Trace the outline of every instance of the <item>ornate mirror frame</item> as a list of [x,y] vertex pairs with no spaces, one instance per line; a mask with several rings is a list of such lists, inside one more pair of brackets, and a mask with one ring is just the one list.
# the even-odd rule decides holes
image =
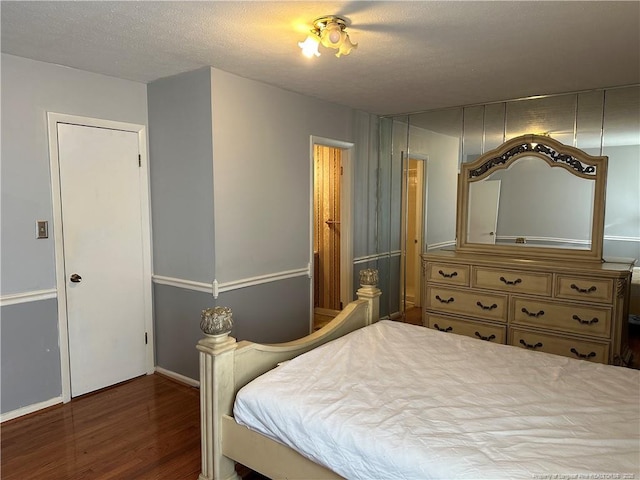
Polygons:
[[[507,255],[522,259],[556,259],[592,262],[602,262],[606,183],[608,156],[592,156],[581,150],[564,144],[547,136],[533,135],[524,135],[507,141],[497,148],[486,153],[473,162],[462,164],[458,180],[458,194],[456,234],[456,248],[459,252]],[[591,241],[589,249],[577,249],[510,244],[485,244],[468,242],[469,198],[470,185],[487,177],[497,170],[509,168],[514,162],[523,157],[537,157],[547,162],[550,168],[563,168],[574,175],[594,182],[592,212]],[[563,208],[575,208],[575,205],[567,205]],[[576,199],[579,206],[582,199]]]

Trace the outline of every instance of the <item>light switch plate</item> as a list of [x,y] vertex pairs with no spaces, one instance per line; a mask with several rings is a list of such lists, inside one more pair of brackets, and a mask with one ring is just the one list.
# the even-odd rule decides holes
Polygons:
[[44,239],[48,238],[48,221],[37,221],[36,224],[36,238],[39,239]]

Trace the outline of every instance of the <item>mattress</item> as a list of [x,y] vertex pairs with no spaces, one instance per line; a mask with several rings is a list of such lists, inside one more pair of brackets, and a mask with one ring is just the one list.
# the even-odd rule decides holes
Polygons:
[[349,479],[431,479],[640,478],[640,371],[589,362],[482,341],[412,325],[383,320],[324,345],[283,364],[251,382],[239,391],[234,406],[235,421],[289,446],[306,457]]

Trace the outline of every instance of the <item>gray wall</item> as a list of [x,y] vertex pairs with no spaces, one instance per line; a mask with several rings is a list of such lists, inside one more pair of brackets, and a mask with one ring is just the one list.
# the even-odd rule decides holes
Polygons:
[[[365,213],[355,219],[355,244],[366,246],[370,241],[372,208],[375,204],[377,117],[274,88],[208,68],[161,80],[146,85],[2,54],[2,296],[47,291],[55,297],[55,263],[53,239],[35,240],[35,220],[48,220],[53,232],[46,111],[149,125],[154,274],[210,285],[215,276],[215,259],[222,260],[221,282],[307,266],[309,238],[309,136],[314,135],[356,143],[356,211]],[[234,307],[237,325],[233,333],[239,337],[268,342],[293,339],[309,331],[309,278],[303,276],[223,293],[216,301],[210,294],[161,285],[154,285],[155,327],[158,365],[197,379],[197,357],[194,345],[200,335],[198,324],[201,309],[218,304]],[[56,298],[2,306],[2,339],[2,414],[61,396]],[[221,206],[216,208],[222,227],[214,221],[214,186]],[[218,162],[220,181],[214,181],[215,158]],[[273,238],[265,233],[275,226],[280,230]]]
[[53,239],[35,240],[35,220],[52,220],[52,210],[46,112],[63,113],[147,125],[146,85],[4,54],[1,58],[2,105],[2,153],[1,207],[2,219],[1,247],[2,261],[1,285],[2,295],[53,288],[55,284],[55,264]]
[[[490,180],[501,180],[496,233],[498,242],[504,239],[504,243],[513,243],[516,237],[528,238],[527,243],[531,243],[530,237],[537,237],[539,241],[556,242],[562,239],[574,242],[573,248],[583,248],[588,249],[590,245],[593,213],[593,199],[595,194],[594,181],[586,180],[560,167],[550,168],[547,162],[536,157],[525,157],[517,160],[506,170],[499,170],[490,175]],[[470,191],[475,185],[471,183]]]
[[0,358],[1,366],[1,375],[0,402],[3,413],[15,410],[25,406],[46,401],[60,396],[62,392],[61,383],[61,366],[58,342],[57,300],[53,299],[12,305],[2,307]]
[[196,71],[156,81],[148,85],[149,125],[149,145],[154,267],[154,274],[212,284],[214,274],[214,235],[213,188],[211,88],[210,68],[204,68]]
[[640,266],[640,127],[638,131],[638,145],[616,146],[609,146],[603,149],[603,154],[609,156],[607,184],[607,194],[605,220],[605,234],[604,253],[605,257],[631,257],[637,259],[636,266]]
[[411,126],[409,130],[409,156],[414,154],[429,158],[426,162],[426,218],[430,219],[426,227],[425,249],[429,249],[433,245],[455,242],[455,218],[456,212],[458,164],[450,159],[459,157],[460,142],[458,138],[436,133],[420,128]]
[[[207,68],[150,83],[148,90],[155,274],[205,286],[216,280],[221,283],[251,280],[261,276],[306,269],[310,261],[311,178],[310,139],[314,136],[355,143],[355,171],[365,174],[364,179],[357,178],[354,195],[363,203],[356,208],[368,216],[375,201],[375,187],[370,180],[376,162],[377,118],[345,107],[283,90],[212,68]],[[201,309],[221,304],[233,308],[236,325],[232,333],[240,340],[275,342],[291,340],[309,332],[311,303],[310,279],[303,275],[223,292],[217,299],[207,293],[158,284],[154,288],[156,358],[158,366],[194,379],[198,376],[198,358],[194,345],[201,336],[198,325]],[[369,228],[367,216],[356,219],[356,245],[367,245]]]
[[[354,205],[354,237],[353,254],[356,259],[377,253],[377,206],[378,184],[378,153],[380,146],[380,123],[378,117],[362,112],[355,112],[354,135],[358,143],[355,150],[354,187],[353,201]],[[368,267],[361,265],[354,265],[354,278],[356,285],[358,282],[358,271]]]
[[213,161],[214,171],[216,280],[223,282],[307,267],[310,260],[310,217],[311,211],[310,166],[310,135],[350,142],[354,141],[352,130],[355,113],[352,109],[283,90],[212,68],[213,90]]
[[[47,111],[147,125],[146,85],[13,56],[1,54],[2,110],[1,135],[1,224],[0,235],[2,266],[1,273],[1,292],[3,297],[9,294],[28,294],[39,291],[55,289],[55,262],[53,238],[35,240],[35,220],[47,220],[53,233],[51,186],[46,115]],[[49,299],[1,307],[0,325],[2,341],[1,413],[7,412],[36,403],[44,402],[61,395],[60,361],[58,343],[57,301]]]
[[[155,343],[157,355],[157,365],[192,379],[199,379],[198,353],[194,346],[203,337],[199,324],[201,311],[215,303],[229,307],[233,310],[234,326],[230,335],[239,340],[248,339],[264,343],[273,343],[295,339],[308,334],[308,323],[302,323],[297,320],[308,318],[308,301],[309,281],[306,277],[289,279],[223,293],[214,301],[210,294],[162,285],[154,285],[156,334]],[[282,301],[285,297],[290,300]]]

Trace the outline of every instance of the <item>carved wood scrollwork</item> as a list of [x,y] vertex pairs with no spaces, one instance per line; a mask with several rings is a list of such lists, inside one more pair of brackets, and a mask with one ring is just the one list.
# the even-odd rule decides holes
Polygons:
[[493,168],[506,163],[515,156],[528,152],[535,152],[546,156],[550,161],[565,164],[574,170],[580,173],[592,175],[596,174],[596,167],[592,165],[586,165],[572,155],[560,153],[546,145],[523,142],[499,156],[490,159],[477,168],[469,171],[467,177],[472,178],[481,176]]
[[616,289],[616,294],[618,298],[622,298],[623,297],[627,287],[627,279],[625,278],[621,278],[617,280]]
[[[583,261],[602,263],[604,220],[604,207],[606,192],[607,157],[592,155],[547,136],[527,134],[509,140],[471,162],[461,163],[458,181],[458,207],[456,227],[456,250],[460,252],[514,255],[518,258],[538,258]],[[520,233],[523,227],[516,222],[499,226],[503,231],[499,232],[489,226],[478,227],[477,217],[471,218],[482,203],[476,201],[485,189],[500,197],[505,192],[506,205],[511,205],[508,200],[515,197],[519,202],[513,208],[524,208],[522,215],[531,215],[539,225],[547,225],[536,240],[529,242]],[[549,185],[542,176],[545,169],[543,163],[554,170],[548,175],[565,179],[562,183],[570,186],[567,191],[585,192],[585,203],[568,205],[564,203],[559,192],[565,192],[560,183],[548,192],[557,208],[533,208],[535,197],[520,198],[517,188],[526,181],[527,165],[532,165],[532,188],[542,196]],[[564,228],[554,229],[558,225],[565,225],[575,209],[587,209],[587,214],[581,215],[580,234],[576,229],[575,240],[565,242],[558,240],[566,238]],[[497,194],[494,188],[488,188],[492,180],[500,180],[502,186]],[[511,176],[519,180],[507,182]],[[516,163],[518,167],[508,172]]]

